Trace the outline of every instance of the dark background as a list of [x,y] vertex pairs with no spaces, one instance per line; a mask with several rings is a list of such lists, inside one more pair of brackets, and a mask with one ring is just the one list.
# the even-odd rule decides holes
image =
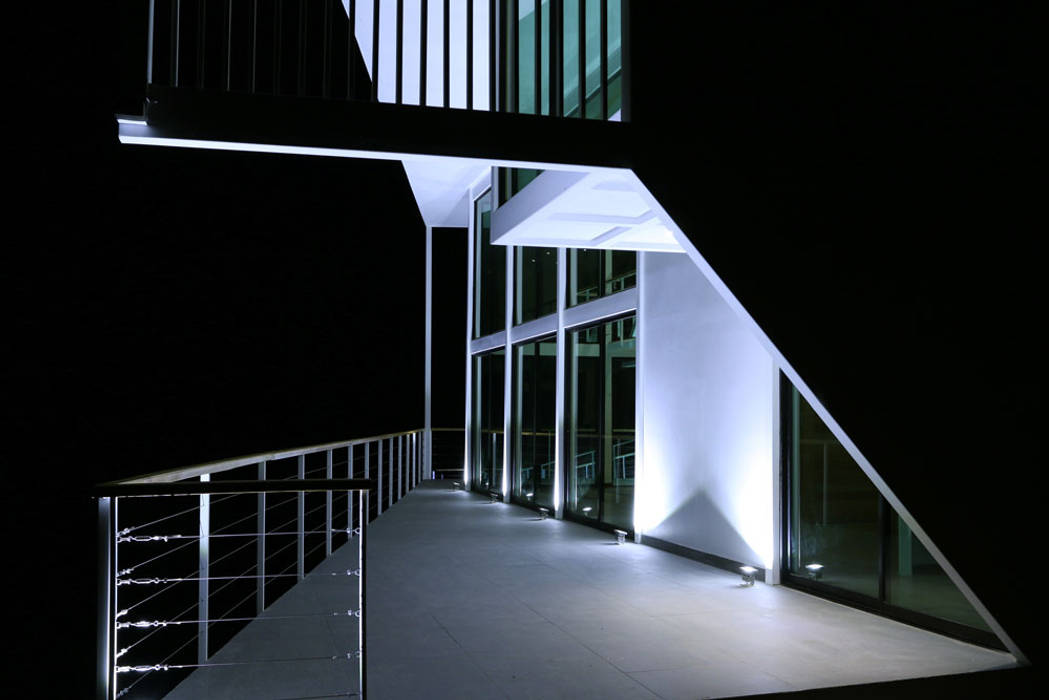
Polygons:
[[[1041,394],[1044,387],[1042,257],[1044,177],[1042,126],[1045,7],[979,3],[951,5],[720,3],[635,3],[633,117],[639,142],[635,169],[1033,661],[1042,660],[1036,566],[1041,557]],[[13,15],[4,30],[22,36],[8,47],[4,143],[6,171],[3,274],[4,514],[14,553],[8,561],[16,653],[25,662],[4,688],[14,697],[85,697],[92,684],[95,592],[94,511],[86,489],[106,479],[267,449],[422,425],[423,228],[403,174],[395,163],[118,147],[113,112],[137,111],[139,46],[120,3],[28,4],[38,16]],[[989,697],[1033,688],[1039,676],[982,676],[970,680],[848,691],[854,697]],[[462,325],[448,334],[455,371],[462,372]],[[463,416],[461,391],[445,415]]]

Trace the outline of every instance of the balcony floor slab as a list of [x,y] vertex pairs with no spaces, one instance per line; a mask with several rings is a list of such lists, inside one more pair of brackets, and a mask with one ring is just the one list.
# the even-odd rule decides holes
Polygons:
[[[367,651],[369,698],[687,698],[736,696],[964,673],[1015,666],[1011,655],[968,644],[780,586],[741,586],[739,576],[647,546],[615,544],[611,535],[575,523],[539,518],[530,510],[449,488],[449,482],[425,482],[368,527]],[[271,667],[261,674],[234,666],[222,677],[212,669],[194,672],[170,697],[315,697],[347,687],[347,664],[328,669]],[[351,625],[303,619],[297,623],[311,628],[274,630],[275,621],[254,621],[214,656],[219,660],[265,648],[267,658],[303,656],[303,651],[338,654],[356,646]],[[287,610],[346,608],[343,588],[306,581],[295,587],[266,612],[271,616]],[[356,567],[355,545],[334,553],[317,571]]]

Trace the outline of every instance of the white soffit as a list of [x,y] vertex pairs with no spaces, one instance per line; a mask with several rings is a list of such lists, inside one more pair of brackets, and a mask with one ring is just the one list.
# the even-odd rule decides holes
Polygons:
[[546,170],[502,206],[494,211],[492,225],[492,242],[501,245],[556,247],[572,247],[663,252],[685,252],[659,214],[652,209],[639,189],[637,180],[628,173],[608,170],[589,172]]
[[425,225],[439,227],[467,227],[470,204],[468,194],[470,186],[490,168],[486,164],[449,158],[437,160],[404,160],[403,165]]

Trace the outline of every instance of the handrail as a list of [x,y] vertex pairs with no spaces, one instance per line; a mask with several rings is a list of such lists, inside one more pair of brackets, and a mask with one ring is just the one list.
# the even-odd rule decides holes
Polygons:
[[262,462],[268,462],[322,452],[404,436],[420,432],[422,428],[342,441],[255,454],[194,465],[101,484],[100,488],[125,484],[166,483],[198,477],[207,474],[214,474]]
[[124,483],[104,485],[96,490],[96,497],[128,497],[267,493],[284,493],[342,491],[366,491],[375,484],[375,479],[299,479],[293,480],[253,480],[203,481],[172,483]]
[[[99,643],[97,699],[115,700],[133,693],[156,694],[150,684],[166,687],[179,680],[177,673],[264,662],[257,659],[212,661],[216,648],[209,640],[209,626],[220,621],[240,625],[264,615],[274,591],[289,579],[304,581],[312,554],[320,550],[328,557],[345,541],[356,540],[358,567],[328,575],[357,578],[348,594],[358,602],[345,612],[335,612],[357,626],[356,646],[328,659],[349,662],[357,668],[358,684],[352,693],[362,697],[366,694],[365,647],[365,544],[367,523],[409,493],[426,474],[428,431],[422,428],[226,459],[100,484],[93,489],[99,508]],[[216,594],[237,583],[252,588],[240,602],[222,613],[210,607]],[[212,569],[233,554],[255,543],[254,562],[242,572]],[[178,614],[170,606],[173,587],[197,588],[196,602]],[[296,477],[267,479],[267,463],[297,457]],[[211,553],[211,538],[247,538],[246,543],[216,558]],[[284,524],[267,523],[269,511],[289,503],[296,505],[296,515]],[[210,475],[248,468],[247,478],[212,481]],[[306,455],[326,452],[324,468],[306,470]],[[279,571],[272,559],[293,546],[294,561]],[[144,497],[196,496],[189,508],[185,501],[141,502]],[[165,522],[183,524],[174,530],[129,535]],[[230,506],[230,497],[249,494],[254,507]],[[213,530],[214,511],[237,518]],[[266,545],[272,536],[294,536],[287,545]],[[234,610],[255,599],[255,616]],[[293,499],[267,501],[267,494],[297,494]],[[167,647],[141,644],[156,633]],[[185,559],[197,547],[197,562],[189,572]],[[183,630],[190,638],[163,636],[163,630]],[[307,493],[317,493],[318,506],[307,510]],[[292,615],[303,619],[334,614],[325,611]],[[185,535],[186,519],[198,521],[190,528],[198,534]],[[324,539],[308,550],[307,537]],[[346,448],[345,460],[332,452]],[[323,517],[323,525],[307,525],[308,517],[313,523]],[[351,478],[335,478],[334,469]],[[173,648],[166,656],[156,650]],[[288,663],[312,659],[288,658]],[[459,431],[463,429],[430,429],[434,431]],[[134,609],[137,619],[125,617]],[[312,476],[320,470],[325,478]]]

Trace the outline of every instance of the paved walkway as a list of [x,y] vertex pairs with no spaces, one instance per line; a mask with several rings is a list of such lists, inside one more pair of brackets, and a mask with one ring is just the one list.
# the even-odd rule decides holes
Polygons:
[[[368,679],[370,700],[417,698],[560,698],[583,699],[724,697],[956,673],[1012,666],[1012,656],[973,646],[778,586],[742,587],[738,576],[652,548],[631,544],[616,546],[610,535],[574,523],[538,519],[531,511],[447,488],[447,482],[426,482],[370,526],[368,544]],[[350,663],[277,664],[249,674],[234,666],[225,677],[215,669],[196,672],[169,697],[330,697],[354,682]],[[301,621],[255,621],[214,658],[264,653],[264,658],[337,654],[355,646],[352,627],[345,618],[331,618],[304,628]],[[320,578],[296,586],[266,614],[344,608],[346,589]],[[355,545],[336,552],[324,570],[355,567]]]

